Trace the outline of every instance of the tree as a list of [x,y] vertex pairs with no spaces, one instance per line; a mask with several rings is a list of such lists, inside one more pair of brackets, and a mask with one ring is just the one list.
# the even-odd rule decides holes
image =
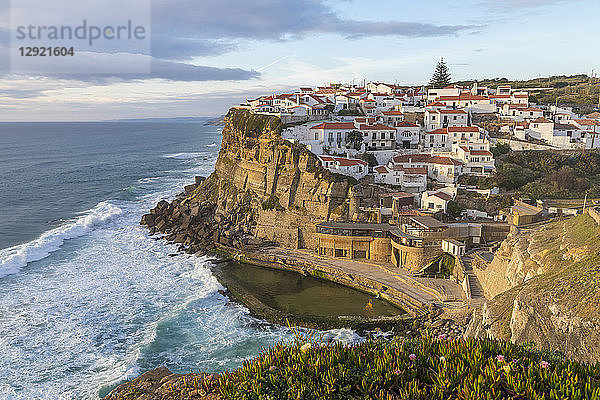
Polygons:
[[462,212],[462,208],[456,202],[452,200],[448,202],[446,210],[446,213],[450,218],[455,219],[459,218]]
[[352,145],[355,150],[360,150],[363,143],[363,133],[357,130],[352,131],[348,133],[347,141]]
[[433,88],[442,88],[450,84],[450,80],[451,78],[449,70],[446,64],[442,58],[438,63],[436,67],[435,71],[428,85]]

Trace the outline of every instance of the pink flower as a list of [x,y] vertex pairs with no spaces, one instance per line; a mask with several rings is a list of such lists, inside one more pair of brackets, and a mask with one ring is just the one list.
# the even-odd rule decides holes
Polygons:
[[410,354],[409,357],[410,360],[413,361],[418,357],[413,353],[414,354]]
[[496,359],[499,362],[503,362],[505,361],[505,357],[502,355],[498,355],[497,354]]
[[400,370],[396,370],[395,369],[394,374],[398,375],[402,373],[401,372]]
[[545,361],[541,361],[540,364],[541,367],[545,369],[549,367],[549,363]]
[[439,340],[445,340],[447,336],[445,335],[447,334],[440,334],[438,337]]

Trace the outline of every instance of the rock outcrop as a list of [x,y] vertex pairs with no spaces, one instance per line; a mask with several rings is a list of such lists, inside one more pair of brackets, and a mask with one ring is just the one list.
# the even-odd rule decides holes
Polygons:
[[215,243],[237,248],[268,242],[273,242],[288,248],[316,248],[315,225],[324,220],[357,221],[369,220],[372,216],[362,210],[372,206],[382,188],[365,183],[359,183],[351,178],[334,174],[322,168],[316,156],[301,145],[289,142],[281,137],[281,123],[278,118],[250,113],[246,110],[233,109],[226,115],[221,149],[213,173],[205,180],[198,180],[173,202],[162,202],[141,220],[153,232],[165,233],[168,240],[182,244],[182,249],[194,252],[211,246]]
[[600,226],[588,215],[582,215],[568,220],[551,222],[537,227],[512,233],[497,251],[493,262],[485,268],[475,269],[485,291],[492,298],[473,318],[467,330],[469,336],[502,338],[516,343],[533,342],[542,349],[560,350],[570,357],[587,362],[600,361],[600,260]]
[[217,379],[219,375],[213,374],[201,374],[192,373],[183,375],[181,374],[175,374],[165,367],[161,367],[148,371],[140,376],[115,388],[104,400],[157,400],[178,399],[201,400],[219,400],[223,399],[214,388],[213,380]]

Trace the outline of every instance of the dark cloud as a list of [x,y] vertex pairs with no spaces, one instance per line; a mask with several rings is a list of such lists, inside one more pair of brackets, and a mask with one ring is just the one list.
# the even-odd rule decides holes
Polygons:
[[56,79],[72,80],[91,83],[97,85],[102,85],[125,81],[143,80],[152,79],[160,79],[176,81],[215,81],[238,80],[247,80],[259,77],[259,73],[255,71],[250,71],[238,68],[220,68],[204,66],[198,66],[190,64],[152,59],[151,64],[150,73],[121,72],[103,73],[73,73],[66,71],[32,71],[27,73],[28,76],[43,76]]
[[298,0],[294,1],[266,0],[241,1],[237,0],[180,0],[175,4],[169,0],[154,0],[152,4],[152,42],[153,56],[161,58],[183,59],[196,55],[211,55],[229,51],[237,46],[237,41],[245,39],[279,41],[304,38],[308,35],[322,33],[337,34],[349,39],[354,39],[371,36],[430,37],[452,35],[480,27],[475,25],[438,25],[425,23],[394,21],[364,21],[343,19],[339,16],[322,0]]

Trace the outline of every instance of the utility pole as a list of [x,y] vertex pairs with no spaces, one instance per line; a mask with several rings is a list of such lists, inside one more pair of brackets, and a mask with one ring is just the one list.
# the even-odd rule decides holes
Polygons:
[[586,205],[588,192],[587,189],[585,195],[584,200],[582,214],[585,214]]

